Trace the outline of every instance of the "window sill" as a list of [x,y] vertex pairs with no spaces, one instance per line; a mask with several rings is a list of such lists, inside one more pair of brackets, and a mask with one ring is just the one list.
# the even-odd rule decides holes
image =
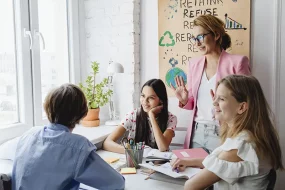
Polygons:
[[113,130],[118,126],[113,126],[101,125],[97,127],[84,127],[80,125],[75,127],[72,133],[77,134],[78,134],[85,137],[94,144],[100,143],[100,142],[104,141],[107,136],[113,132]]
[[5,142],[13,138],[20,136],[25,132],[29,130],[32,127],[25,124],[19,123],[17,124],[10,125],[6,127],[1,127],[0,130],[0,145]]

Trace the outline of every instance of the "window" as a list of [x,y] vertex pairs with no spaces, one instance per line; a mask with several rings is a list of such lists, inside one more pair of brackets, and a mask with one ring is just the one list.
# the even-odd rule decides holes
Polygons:
[[[37,5],[33,3],[31,10],[37,14],[37,18],[34,18],[34,26],[32,32],[35,36],[33,45],[37,45],[38,48],[32,49],[35,52],[32,60],[35,70],[33,74],[34,81],[38,81],[34,85],[35,106],[34,110],[36,115],[35,120],[36,125],[45,123],[46,117],[42,106],[47,93],[53,88],[70,81],[69,76],[68,40],[68,35],[67,4],[65,0],[38,0]],[[38,44],[34,43],[38,42]]]
[[16,63],[15,54],[15,46],[14,25],[13,2],[9,0],[2,0],[0,3],[0,21],[2,28],[0,38],[0,98],[0,126],[9,125],[7,124],[15,123],[19,122],[18,108],[17,87]]
[[0,0],[0,20],[2,27],[0,34],[0,133],[0,144],[3,139],[3,131],[12,130],[23,131],[30,127],[47,123],[47,120],[43,110],[43,106],[44,98],[51,89],[62,84],[70,82],[75,83],[79,83],[80,74],[78,58],[79,35],[78,18],[78,0]]

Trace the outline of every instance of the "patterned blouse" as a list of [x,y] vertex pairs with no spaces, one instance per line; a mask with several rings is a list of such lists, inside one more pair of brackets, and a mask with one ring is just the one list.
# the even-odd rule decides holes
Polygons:
[[[139,108],[132,111],[127,114],[126,115],[124,119],[122,119],[121,124],[128,132],[129,130],[128,138],[132,138],[135,139],[136,129],[136,118],[137,114],[140,109],[141,108]],[[169,117],[168,115],[167,129],[169,129],[175,131],[177,123],[177,117],[171,113],[169,111],[168,113]],[[155,139],[149,118],[148,119],[149,124],[150,128],[149,134],[150,132],[150,138],[151,142],[155,142]]]

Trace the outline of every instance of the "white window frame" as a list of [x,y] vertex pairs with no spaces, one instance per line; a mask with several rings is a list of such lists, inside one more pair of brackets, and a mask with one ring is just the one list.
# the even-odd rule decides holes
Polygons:
[[29,10],[28,5],[28,0],[22,0],[20,1],[14,1],[14,11],[15,15],[14,20],[15,35],[16,39],[15,43],[16,55],[16,62],[17,80],[18,92],[17,90],[18,98],[18,113],[19,123],[8,125],[4,128],[1,127],[0,132],[1,135],[0,140],[0,144],[10,139],[22,134],[23,132],[27,130],[33,126],[33,104],[30,103],[30,99],[32,96],[32,85],[25,85],[25,83],[32,84],[31,77],[31,69],[30,65],[23,66],[22,61],[30,61],[30,54],[29,49],[25,48],[30,45],[29,39],[24,37],[23,28],[29,29],[29,21],[27,16],[21,16],[27,14]]
[[[41,105],[41,96],[36,97],[34,89],[41,91],[40,72],[34,72],[36,71],[40,71],[40,64],[37,65],[33,64],[24,65],[23,62],[30,63],[32,58],[31,56],[39,56],[39,54],[31,54],[29,49],[30,43],[30,39],[24,36],[24,28],[28,30],[33,31],[39,28],[30,28],[31,22],[33,23],[37,12],[36,10],[29,21],[29,10],[38,7],[37,6],[37,0],[14,0],[14,8],[15,16],[14,20],[15,24],[16,50],[17,73],[18,95],[18,105],[19,123],[8,125],[0,128],[0,144],[8,140],[19,136],[32,127],[41,121],[36,121],[42,118],[41,108],[35,108],[37,110],[34,110],[34,105]],[[79,0],[67,0],[67,4],[68,16],[67,14],[68,24],[69,70],[71,83],[78,84],[81,80],[81,70],[80,63],[81,59],[80,54],[80,41],[79,12]],[[33,51],[39,51],[40,46],[37,38],[34,38]]]
[[79,9],[80,9],[80,4],[81,4],[85,1],[75,0],[69,0],[67,1],[68,19],[68,33],[69,39],[68,37],[69,50],[70,70],[70,82],[77,85],[81,82],[81,54],[80,52],[82,39],[81,41],[81,34],[80,19],[81,17]]
[[42,104],[41,89],[42,91],[41,82],[41,67],[40,60],[41,62],[40,55],[40,43],[39,39],[34,33],[35,31],[39,31],[38,14],[38,5],[37,0],[29,0],[30,11],[29,15],[30,19],[30,30],[32,34],[33,40],[33,44],[31,52],[32,71],[33,91],[33,99],[34,115],[33,119],[34,121],[33,125],[41,125],[47,122],[48,121],[43,120],[42,117]]

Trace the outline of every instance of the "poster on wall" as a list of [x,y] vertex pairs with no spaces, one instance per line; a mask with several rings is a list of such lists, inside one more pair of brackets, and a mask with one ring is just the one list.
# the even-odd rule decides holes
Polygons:
[[237,54],[250,56],[250,0],[158,0],[158,30],[159,60],[159,76],[165,83],[167,87],[168,96],[174,96],[174,94],[170,87],[170,84],[176,86],[174,79],[177,75],[182,76],[185,82],[187,83],[187,69],[189,60],[194,57],[200,56],[199,51],[190,40],[191,36],[192,36],[193,24],[194,19],[201,15],[208,14],[214,15],[224,21],[225,25],[225,31],[230,35],[232,43],[231,47],[226,51],[232,54]]

